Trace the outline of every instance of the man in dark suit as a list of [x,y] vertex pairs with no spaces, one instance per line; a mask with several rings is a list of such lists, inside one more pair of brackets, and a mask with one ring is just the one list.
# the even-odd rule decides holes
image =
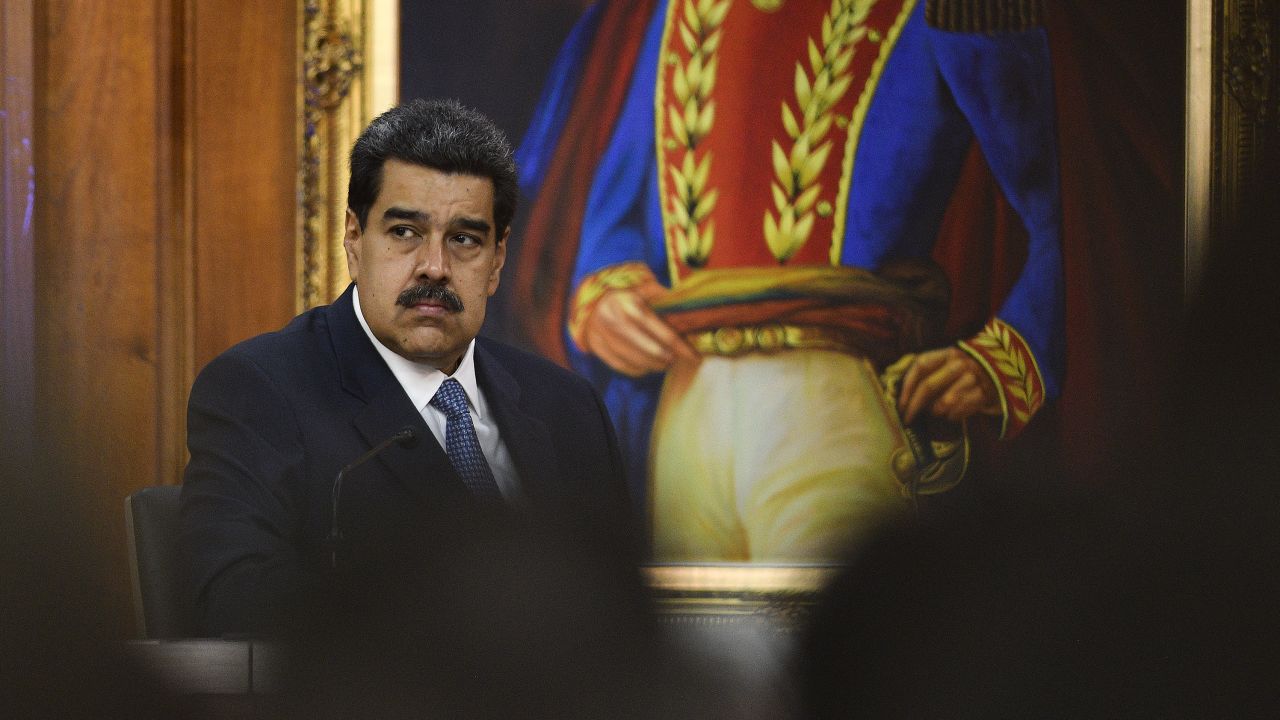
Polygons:
[[[212,361],[196,379],[189,403],[188,440],[191,455],[182,490],[182,544],[199,624],[206,634],[275,632],[295,606],[332,590],[333,567],[360,566],[432,553],[428,538],[457,540],[496,516],[547,517],[609,532],[630,526],[619,454],[612,427],[598,397],[584,380],[540,358],[477,336],[502,271],[516,199],[515,167],[507,139],[488,119],[453,102],[416,101],[391,109],[367,127],[353,148],[345,243],[353,285],[331,305],[306,311],[281,330],[242,342]],[[413,441],[394,444],[346,473],[337,513],[331,495],[337,472],[405,428],[412,428]],[[333,528],[341,528],[341,544],[330,539]]]

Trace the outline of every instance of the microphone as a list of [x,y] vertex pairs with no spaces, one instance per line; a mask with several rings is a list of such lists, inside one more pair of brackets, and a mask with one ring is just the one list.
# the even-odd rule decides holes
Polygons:
[[340,470],[337,474],[332,486],[331,497],[331,531],[330,535],[331,557],[331,564],[333,568],[337,568],[337,549],[341,538],[338,525],[339,509],[339,502],[342,483],[345,475],[381,453],[394,444],[406,449],[415,447],[418,437],[418,431],[412,426],[405,426],[395,433]]

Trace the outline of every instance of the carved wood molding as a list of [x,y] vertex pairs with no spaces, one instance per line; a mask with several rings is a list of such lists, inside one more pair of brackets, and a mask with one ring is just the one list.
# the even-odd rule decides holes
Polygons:
[[1216,250],[1209,245],[1212,238],[1221,238],[1247,219],[1252,199],[1260,196],[1268,167],[1280,161],[1280,54],[1280,0],[1188,0],[1188,14],[1186,200],[1186,292],[1188,300],[1196,299],[1203,267]]
[[1265,3],[1256,1],[1243,3],[1236,14],[1236,27],[1224,46],[1226,87],[1244,118],[1265,125],[1274,120],[1271,99],[1273,84],[1273,39],[1270,19],[1266,11]]
[[1277,0],[1221,0],[1215,16],[1214,49],[1214,105],[1216,125],[1214,130],[1212,222],[1215,229],[1230,228],[1242,220],[1242,214],[1248,211],[1247,200],[1261,189],[1257,187],[1265,162],[1275,157],[1280,106],[1276,49],[1280,24],[1277,20]]
[[376,115],[396,100],[398,3],[393,0],[299,0],[301,90],[299,94],[300,152],[298,187],[299,209],[298,246],[299,288],[297,302],[299,310],[330,302],[349,282],[342,245],[349,149],[361,130]]

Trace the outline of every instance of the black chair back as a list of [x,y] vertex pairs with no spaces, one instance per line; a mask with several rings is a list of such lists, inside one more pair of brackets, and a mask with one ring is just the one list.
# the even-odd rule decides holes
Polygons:
[[180,485],[150,487],[138,490],[125,499],[125,513],[133,587],[134,606],[140,636],[146,639],[192,637],[194,632],[191,604],[182,588],[178,554]]

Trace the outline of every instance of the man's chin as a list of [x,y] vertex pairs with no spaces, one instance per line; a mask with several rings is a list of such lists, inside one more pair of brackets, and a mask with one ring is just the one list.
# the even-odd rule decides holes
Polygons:
[[421,343],[403,346],[396,349],[396,353],[414,362],[431,365],[448,373],[455,369],[466,349],[467,343],[458,344],[439,342],[435,343]]

